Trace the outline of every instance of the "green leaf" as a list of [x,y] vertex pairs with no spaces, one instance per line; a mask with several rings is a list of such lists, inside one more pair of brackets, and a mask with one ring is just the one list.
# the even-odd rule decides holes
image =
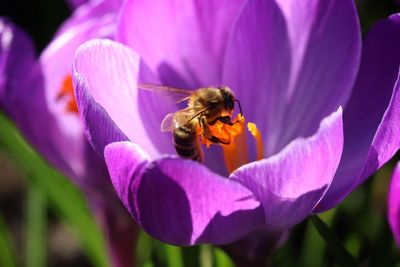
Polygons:
[[213,249],[215,261],[215,266],[218,267],[233,267],[235,266],[233,262],[230,257],[226,254],[226,252],[221,249],[217,247],[214,247]]
[[173,245],[164,244],[163,247],[165,251],[166,261],[167,266],[172,267],[183,267],[183,261],[182,252],[180,247],[172,246]]
[[353,257],[346,249],[338,238],[320,218],[316,215],[310,216],[311,221],[318,232],[325,241],[328,249],[334,255],[337,262],[343,266],[353,267],[354,266],[359,266],[358,262]]
[[0,144],[26,172],[28,181],[34,184],[45,196],[48,199],[49,207],[54,209],[76,232],[86,253],[93,263],[94,266],[103,267],[109,266],[103,237],[99,229],[87,207],[86,202],[80,192],[72,185],[70,181],[45,162],[31,147],[22,137],[15,127],[4,115],[0,113]]
[[12,246],[10,242],[10,238],[8,230],[6,225],[4,221],[3,220],[2,216],[0,216],[0,266],[7,267],[16,267],[15,259],[15,255]]
[[26,255],[26,267],[39,267],[46,266],[46,258],[47,236],[46,227],[47,229],[47,217],[46,200],[44,195],[35,185],[31,185],[29,188],[27,203],[27,232]]
[[[326,247],[323,239],[313,225],[312,221],[307,221],[307,225],[305,230],[304,237],[302,243],[300,257],[299,266],[323,266],[324,258],[324,252]],[[329,211],[322,214],[321,215],[323,221],[330,226],[332,224],[336,209],[333,209]]]
[[201,246],[200,247],[200,259],[199,257],[200,265],[202,267],[212,267],[213,265],[213,260],[212,247],[209,245],[203,245]]

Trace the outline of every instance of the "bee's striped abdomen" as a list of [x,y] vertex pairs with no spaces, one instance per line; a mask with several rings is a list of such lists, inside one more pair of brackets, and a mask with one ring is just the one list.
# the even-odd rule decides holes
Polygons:
[[173,141],[177,154],[184,158],[191,159],[197,161],[201,161],[202,159],[201,151],[198,143],[195,128],[193,125],[186,125],[188,126],[183,126],[176,128],[173,132]]

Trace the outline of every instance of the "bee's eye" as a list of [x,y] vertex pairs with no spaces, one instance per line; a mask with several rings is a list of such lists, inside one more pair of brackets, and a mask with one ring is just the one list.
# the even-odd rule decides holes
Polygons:
[[214,107],[218,105],[218,101],[216,100],[211,101],[209,102],[209,106]]
[[234,107],[234,103],[230,97],[227,102],[227,105],[229,109],[233,109]]

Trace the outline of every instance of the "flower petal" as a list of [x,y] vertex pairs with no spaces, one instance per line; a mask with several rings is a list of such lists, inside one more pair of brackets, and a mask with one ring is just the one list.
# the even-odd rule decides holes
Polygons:
[[106,17],[114,16],[116,17],[118,12],[122,5],[122,0],[95,0],[97,1],[89,0],[69,0],[77,9],[73,13],[61,26],[57,31],[56,36],[57,37],[63,33],[71,28],[89,21],[95,19],[102,20]]
[[109,144],[105,150],[105,157],[115,189],[126,207],[141,226],[151,235],[165,242],[178,245],[191,245],[202,243],[225,244],[238,239],[262,226],[263,222],[263,215],[260,204],[249,190],[238,183],[215,174],[197,162],[175,158],[162,158],[149,163],[137,145],[127,142]]
[[262,204],[264,211],[266,224],[269,229],[281,230],[289,228],[295,225],[308,216],[329,187],[339,163],[343,146],[343,135],[342,112],[341,108],[339,110],[323,120],[317,133],[311,137],[305,139],[303,138],[296,139],[279,153],[267,159],[248,164],[238,169],[231,174],[231,179],[235,180],[240,182],[251,190]]
[[119,30],[117,40],[128,45],[138,52],[153,72],[158,74],[163,84],[183,88],[197,88],[209,85],[219,84],[221,81],[222,61],[227,38],[232,23],[243,0],[195,1],[197,0],[181,1],[177,0],[156,2],[144,0],[134,1],[127,0],[121,15]]
[[397,244],[400,248],[400,163],[398,163],[394,171],[390,185],[388,195],[388,218],[391,229]]
[[224,69],[224,82],[233,88],[241,102],[247,119],[255,122],[267,141],[265,151],[267,155],[275,154],[296,137],[310,135],[316,131],[321,120],[346,102],[351,92],[359,62],[360,48],[360,34],[357,16],[353,1],[349,0],[331,1],[320,0],[300,1],[284,1],[248,1],[235,25],[234,30],[228,45]]
[[289,78],[289,85],[285,93],[286,106],[284,110],[284,117],[280,129],[280,143],[276,146],[278,150],[293,139],[299,136],[308,136],[317,129],[319,120],[332,113],[340,105],[345,106],[350,96],[356,77],[360,61],[361,49],[361,34],[355,2],[351,0],[307,0],[303,1],[291,0],[277,0],[286,18],[291,46],[291,74]]
[[8,91],[10,87],[20,80],[20,77],[24,77],[36,65],[35,58],[35,51],[32,40],[24,32],[9,21],[6,18],[0,17],[0,101],[3,107],[6,106],[7,110],[9,104],[6,98],[13,94]]
[[[267,147],[265,151],[269,155],[274,152],[271,146],[277,142],[279,121],[284,113],[284,92],[288,85],[288,78],[290,74],[290,47],[284,18],[276,3],[271,0],[263,1],[247,1],[245,6],[241,10],[240,15],[234,26],[233,31],[229,40],[224,64],[223,83],[231,87],[236,96],[240,100],[246,120],[255,122],[260,130],[263,136],[267,136]],[[255,154],[254,150],[250,155]]]
[[[160,132],[160,125],[163,116],[168,113],[168,104],[159,101],[158,105],[146,98],[147,92],[137,91],[137,80],[139,69],[139,57],[130,49],[118,43],[108,40],[92,40],[81,46],[77,51],[74,64],[74,76],[75,88],[78,106],[82,116],[88,136],[97,151],[102,152],[105,145],[111,142],[126,140],[123,136],[138,144],[153,156],[160,152],[171,152],[173,148],[170,139],[170,134]],[[148,110],[148,104],[153,106],[152,115]],[[98,131],[100,125],[109,133]],[[151,120],[157,113],[159,121]]]
[[[58,130],[55,117],[50,113],[46,104],[44,93],[43,78],[40,67],[36,60],[35,52],[32,41],[25,33],[11,23],[4,19],[0,19],[0,43],[1,47],[0,64],[0,103],[1,107],[13,120],[30,143],[52,164],[70,176],[75,176],[82,171],[82,160],[75,165],[73,164],[75,159],[63,154],[63,150],[58,148],[56,144],[63,144],[65,141],[58,143],[54,141],[58,139]],[[34,114],[36,119],[32,119],[32,114]],[[73,156],[77,157],[78,153]],[[79,142],[76,146],[80,146]]]
[[400,130],[398,122],[400,121],[400,83],[399,79],[400,53],[398,47],[400,47],[400,15],[396,14],[374,26],[367,36],[364,42],[362,61],[360,70],[351,99],[345,109],[344,118],[345,143],[343,157],[333,183],[320,205],[318,211],[324,211],[339,203],[353,188],[361,183],[393,156],[400,146]]
[[88,1],[90,0],[67,0],[68,3],[71,8],[73,9],[77,8],[82,5]]
[[[41,87],[41,100],[55,121],[51,123],[55,130],[43,132],[44,127],[39,129],[40,133],[47,141],[47,146],[54,146],[57,151],[61,154],[59,157],[67,161],[75,173],[68,176],[78,177],[86,182],[92,183],[96,181],[105,181],[99,178],[89,179],[89,175],[96,177],[95,172],[99,173],[104,176],[101,171],[97,170],[99,164],[92,164],[99,161],[94,153],[87,142],[82,130],[82,124],[76,113],[66,111],[66,101],[58,97],[66,77],[72,75],[72,71],[73,57],[77,48],[84,42],[94,37],[100,37],[108,35],[115,30],[115,24],[116,16],[110,16],[101,18],[92,19],[70,27],[56,37],[46,48],[41,55],[39,60],[40,66],[40,71],[43,78]],[[31,91],[28,84],[25,93]],[[86,162],[82,159],[92,160],[94,162]],[[106,171],[104,166],[102,171]],[[92,152],[92,156],[88,155]]]

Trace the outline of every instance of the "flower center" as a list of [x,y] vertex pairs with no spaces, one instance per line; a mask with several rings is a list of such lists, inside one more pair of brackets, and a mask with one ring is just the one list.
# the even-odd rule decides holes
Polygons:
[[73,88],[72,77],[69,73],[64,79],[62,83],[58,93],[56,97],[56,101],[61,101],[61,100],[65,101],[66,105],[65,108],[66,112],[71,113],[77,114],[78,110]]
[[[245,126],[245,118],[241,115],[239,113],[233,121],[235,123],[232,125],[225,124],[219,121],[217,121],[214,125],[209,127],[213,135],[220,140],[231,142],[228,144],[221,144],[223,151],[224,156],[225,164],[229,173],[231,173],[236,169],[245,164],[249,163],[248,151],[248,147],[246,139],[246,134],[244,130]],[[248,130],[255,139],[256,140],[257,156],[257,160],[261,160],[263,157],[263,144],[261,135],[255,123],[249,122],[247,125]],[[206,139],[201,136],[201,143],[206,145],[208,148],[212,143]]]

